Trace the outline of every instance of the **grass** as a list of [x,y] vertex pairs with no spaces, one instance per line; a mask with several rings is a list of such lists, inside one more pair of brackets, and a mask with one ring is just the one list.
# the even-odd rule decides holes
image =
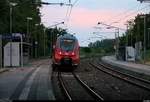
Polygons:
[[99,58],[107,54],[108,55],[112,55],[112,53],[106,53],[103,49],[97,48],[90,48],[90,51],[89,49],[87,50],[86,50],[82,48],[80,50],[80,57],[81,59],[88,58],[93,58],[98,57]]
[[[146,61],[146,64],[150,64],[150,49],[148,49],[147,48],[145,57]],[[144,56],[144,52],[142,50],[141,54],[142,52],[141,56],[142,54],[142,60],[141,58],[140,63],[143,63]]]
[[146,60],[149,61],[150,61],[150,49],[146,51]]

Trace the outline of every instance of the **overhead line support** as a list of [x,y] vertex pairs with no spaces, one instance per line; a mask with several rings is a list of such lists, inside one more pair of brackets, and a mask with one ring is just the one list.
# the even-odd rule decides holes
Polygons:
[[48,5],[56,5],[65,6],[63,5],[68,6],[73,6],[73,5],[69,3],[70,4],[60,3],[54,3],[42,2],[38,2],[35,4],[39,4]]

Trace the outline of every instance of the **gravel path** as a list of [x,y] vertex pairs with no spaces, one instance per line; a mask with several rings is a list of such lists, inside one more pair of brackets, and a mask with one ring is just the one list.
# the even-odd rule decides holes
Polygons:
[[75,70],[76,74],[78,74],[82,80],[84,80],[89,86],[95,90],[98,94],[103,95],[104,99],[109,100],[137,100],[150,99],[150,92],[147,91],[129,84],[123,81],[112,77],[96,69],[88,64],[88,62],[91,60],[89,59],[84,59],[86,60],[82,60],[80,66]]

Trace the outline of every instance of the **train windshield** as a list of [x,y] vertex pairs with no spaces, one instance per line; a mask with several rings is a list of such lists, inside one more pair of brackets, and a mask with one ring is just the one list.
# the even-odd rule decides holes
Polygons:
[[64,51],[72,51],[74,48],[75,44],[75,40],[73,39],[62,39],[60,42],[60,48]]

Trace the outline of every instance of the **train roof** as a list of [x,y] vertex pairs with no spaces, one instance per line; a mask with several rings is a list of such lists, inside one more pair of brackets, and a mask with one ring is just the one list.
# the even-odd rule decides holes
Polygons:
[[65,39],[65,38],[69,39],[73,39],[77,40],[76,37],[70,34],[66,34],[59,36],[58,39]]

